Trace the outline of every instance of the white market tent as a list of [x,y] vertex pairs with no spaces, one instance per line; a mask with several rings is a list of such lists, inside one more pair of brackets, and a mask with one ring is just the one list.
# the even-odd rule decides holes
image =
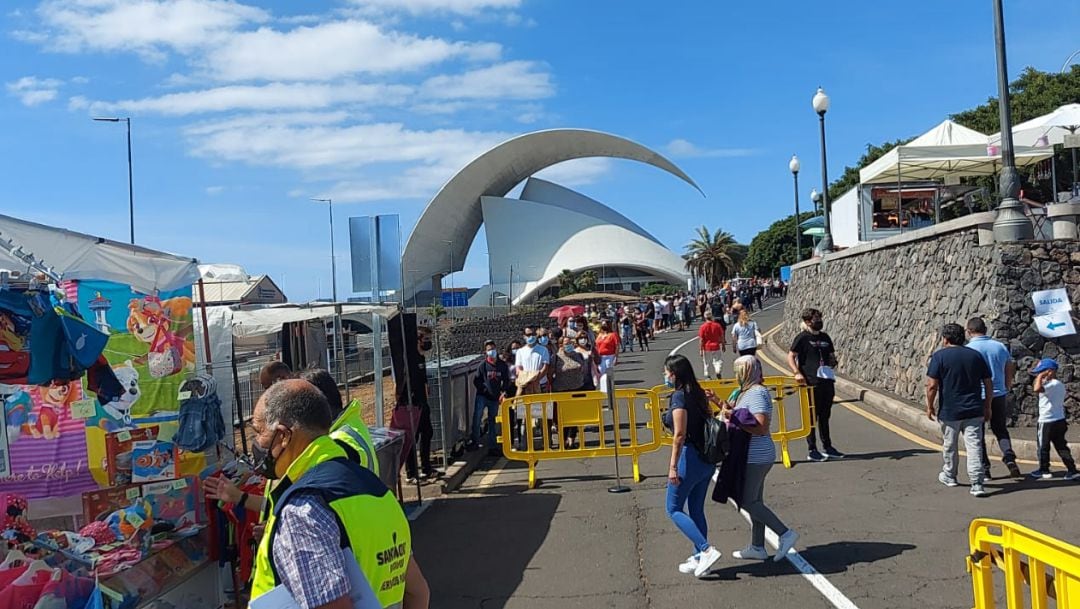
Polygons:
[[[1013,129],[1014,146],[1036,146],[1039,138],[1046,135],[1048,145],[1058,145],[1063,144],[1065,134],[1080,132],[1080,103],[1073,103],[1064,105],[1047,114],[1016,125]],[[989,138],[991,142],[998,142],[1001,138],[1000,131]]]
[[[1001,163],[1000,154],[990,155],[988,149],[988,136],[962,126],[950,120],[946,120],[908,144],[893,148],[886,154],[860,171],[860,183],[865,184],[893,184],[904,181],[941,179],[946,176],[979,176],[994,175],[999,171]],[[1053,155],[1048,149],[1017,146],[1014,151],[1017,166],[1021,167],[1037,163]]]
[[196,260],[67,230],[0,215],[0,268],[26,273],[30,268],[29,257],[41,268],[50,269],[57,278],[68,280],[106,280],[131,286],[137,291],[150,294],[157,290],[167,291],[191,286],[201,278]]

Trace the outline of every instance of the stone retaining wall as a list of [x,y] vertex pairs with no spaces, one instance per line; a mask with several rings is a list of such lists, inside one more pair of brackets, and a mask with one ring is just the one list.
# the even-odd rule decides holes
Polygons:
[[521,339],[523,335],[523,329],[528,325],[534,326],[543,324],[550,327],[555,322],[547,316],[549,311],[545,309],[511,314],[495,318],[454,324],[446,328],[442,335],[446,342],[443,348],[448,350],[448,357],[453,358],[480,353],[485,340],[494,340],[501,352],[514,338]]
[[982,316],[990,327],[991,335],[1008,345],[1017,362],[1018,374],[1010,390],[1019,424],[1033,424],[1037,413],[1037,396],[1031,392],[1029,371],[1039,357],[1053,357],[1061,364],[1060,377],[1069,387],[1068,407],[1070,420],[1080,420],[1080,340],[1075,336],[1062,339],[1043,339],[1033,325],[1032,291],[1067,286],[1074,304],[1080,296],[1080,241],[1062,241],[980,245],[980,236],[985,240],[985,224],[973,219],[927,230],[924,239],[911,234],[892,243],[874,243],[794,267],[782,329],[774,340],[784,346],[799,331],[799,314],[805,307],[816,307],[825,313],[825,329],[835,341],[842,374],[920,404],[924,403],[926,363],[940,343],[940,326],[951,321],[963,325],[969,317]]

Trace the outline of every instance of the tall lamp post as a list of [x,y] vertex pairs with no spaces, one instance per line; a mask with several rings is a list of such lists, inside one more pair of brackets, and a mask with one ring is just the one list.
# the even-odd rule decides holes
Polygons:
[[335,303],[338,301],[336,286],[336,254],[334,242],[334,219],[332,209],[332,199],[328,198],[311,198],[313,202],[328,203],[329,215],[330,241],[330,247],[331,269],[332,275],[331,279],[332,291],[332,298]]
[[798,175],[800,168],[800,164],[797,155],[793,155],[789,163],[789,168],[793,176],[794,184],[795,223],[796,246],[795,263],[799,262],[801,257],[801,241],[799,200]]
[[126,125],[127,137],[128,188],[129,192],[129,219],[130,243],[135,244],[134,214],[133,195],[133,180],[132,157],[131,134],[131,124],[130,117],[94,117],[93,121],[118,123],[123,121]]
[[1019,176],[1016,170],[1014,153],[1008,77],[1002,0],[993,0],[998,87],[999,91],[999,114],[1000,118],[1002,167],[999,180],[999,189],[1002,196],[993,225],[994,241],[1005,242],[1034,239],[1033,226],[1024,213],[1023,206],[1018,199],[1020,188]]
[[821,156],[822,190],[821,194],[823,203],[824,225],[824,234],[818,246],[822,253],[832,251],[833,243],[831,231],[831,210],[828,195],[828,182],[825,125],[825,116],[830,106],[830,99],[820,86],[812,99],[812,107],[819,117],[820,140]]

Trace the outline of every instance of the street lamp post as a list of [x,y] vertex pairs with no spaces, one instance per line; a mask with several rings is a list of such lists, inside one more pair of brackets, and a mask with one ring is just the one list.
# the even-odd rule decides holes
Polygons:
[[131,124],[130,117],[94,117],[92,120],[100,122],[110,122],[117,123],[122,122],[126,123],[127,147],[128,179],[129,201],[129,221],[130,243],[135,245],[134,216],[133,193],[133,178],[132,157],[131,134]]
[[1005,42],[1005,37],[1002,0],[993,0],[998,87],[999,91],[999,114],[1000,118],[1002,167],[998,184],[1002,199],[997,209],[997,214],[993,224],[994,241],[1007,242],[1034,239],[1033,226],[1023,212],[1023,206],[1018,199],[1020,190],[1020,182],[1015,163]]
[[798,175],[800,168],[800,164],[797,155],[793,155],[789,163],[789,168],[793,176],[794,184],[795,220],[796,249],[795,258],[796,263],[800,261],[801,255],[801,248],[800,219],[798,187]]
[[826,151],[825,116],[830,106],[830,99],[820,86],[812,99],[812,105],[819,118],[821,158],[823,212],[824,216],[824,234],[818,247],[822,253],[832,251],[833,245],[831,230],[830,205],[828,194],[827,155]]

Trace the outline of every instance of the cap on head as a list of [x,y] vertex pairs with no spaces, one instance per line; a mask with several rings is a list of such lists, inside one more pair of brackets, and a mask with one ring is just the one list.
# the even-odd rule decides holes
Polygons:
[[1034,375],[1048,370],[1058,371],[1059,366],[1058,364],[1053,358],[1042,358],[1031,371]]

